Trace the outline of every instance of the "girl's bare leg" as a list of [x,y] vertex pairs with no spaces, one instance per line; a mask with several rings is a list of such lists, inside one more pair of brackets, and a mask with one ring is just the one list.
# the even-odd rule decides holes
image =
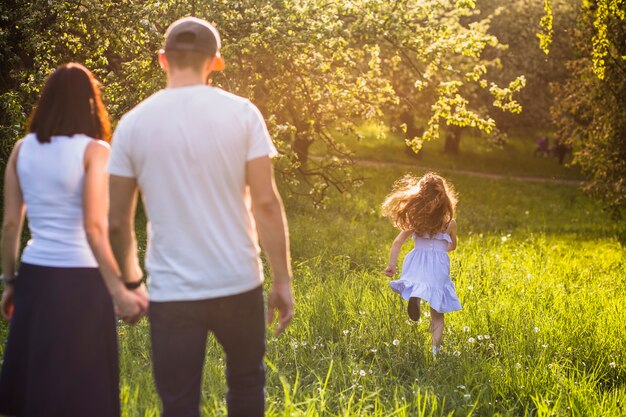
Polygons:
[[437,312],[432,308],[430,309],[431,315],[431,329],[432,338],[433,352],[440,349],[442,342],[444,323],[444,314]]

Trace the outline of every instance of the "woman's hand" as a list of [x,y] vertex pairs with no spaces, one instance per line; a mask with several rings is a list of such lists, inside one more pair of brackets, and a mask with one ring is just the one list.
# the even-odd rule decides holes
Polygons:
[[396,269],[396,265],[389,264],[384,271],[385,275],[389,276],[387,277],[392,277],[395,275]]
[[143,284],[138,288],[133,290],[129,290],[125,288],[118,293],[113,299],[116,314],[125,322],[131,324],[135,324],[147,313],[148,307],[148,298]]
[[0,306],[3,318],[4,317],[8,322],[11,318],[13,313],[14,303],[14,299],[13,294],[14,290],[13,286],[8,286],[4,288],[0,302]]

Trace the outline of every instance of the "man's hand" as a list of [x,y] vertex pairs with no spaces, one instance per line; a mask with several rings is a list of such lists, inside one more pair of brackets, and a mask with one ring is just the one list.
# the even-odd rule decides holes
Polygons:
[[124,322],[131,324],[135,324],[147,313],[148,307],[148,298],[143,283],[139,288],[132,290],[124,289],[116,296],[114,298],[115,311],[117,315],[121,317]]
[[7,321],[10,320],[12,315],[14,306],[13,301],[13,294],[14,290],[12,286],[8,286],[4,288],[0,302],[0,306],[2,315]]
[[288,280],[287,282],[275,283],[273,285],[268,298],[267,323],[270,324],[274,321],[275,314],[275,310],[278,310],[278,315],[279,321],[274,331],[275,336],[281,334],[286,328],[292,320],[294,312],[293,296],[292,293],[291,284]]

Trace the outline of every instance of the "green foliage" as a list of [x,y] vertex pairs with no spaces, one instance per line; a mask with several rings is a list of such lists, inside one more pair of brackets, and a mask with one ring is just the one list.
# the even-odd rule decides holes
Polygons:
[[544,14],[541,18],[539,22],[541,32],[537,33],[540,43],[540,48],[544,53],[549,54],[549,48],[552,42],[553,36],[553,13],[552,9],[551,0],[544,0]]
[[550,108],[554,102],[554,97],[550,89],[550,83],[559,82],[567,78],[569,73],[565,67],[565,62],[574,57],[571,36],[575,28],[575,19],[577,4],[568,0],[551,0],[552,31],[550,37],[550,52],[547,56],[537,45],[537,26],[545,12],[545,0],[512,0],[505,3],[499,0],[477,0],[477,7],[484,15],[491,15],[490,31],[506,48],[497,54],[502,63],[502,69],[495,74],[499,85],[505,86],[522,73],[527,84],[516,95],[516,100],[523,109],[520,114],[495,110],[492,115],[499,129],[509,132],[524,127],[532,134],[537,130],[552,130],[550,115]]
[[[583,8],[580,15],[578,29],[575,34],[576,48],[579,53],[579,58],[568,63],[571,76],[564,82],[554,86],[558,105],[553,106],[553,116],[561,137],[567,138],[580,149],[575,155],[575,160],[590,179],[587,188],[589,192],[605,201],[606,205],[617,215],[623,214],[626,206],[626,139],[624,135],[626,128],[626,46],[626,35],[624,31],[624,6],[621,2],[606,3],[614,5],[609,7],[598,2]],[[603,53],[596,42],[590,42],[598,33],[598,15],[603,15],[601,27],[606,39],[602,41],[606,48]]]
[[[18,7],[18,0],[2,4],[3,30],[0,34],[0,44],[18,53],[1,56],[9,73],[0,86],[3,107],[19,103],[21,108],[2,121],[2,141],[12,145],[19,133],[6,127],[23,125],[26,113],[32,107],[45,76],[64,61],[81,61],[91,68],[105,86],[104,97],[114,120],[164,85],[155,55],[167,25],[179,17],[192,13],[215,22],[222,34],[227,67],[225,73],[214,75],[214,84],[251,99],[259,106],[266,117],[270,131],[281,153],[278,169],[293,191],[310,193],[315,202],[320,202],[329,188],[344,191],[361,182],[350,170],[351,151],[335,141],[337,135],[358,135],[358,127],[364,122],[382,125],[399,105],[413,109],[413,114],[430,122],[421,140],[437,139],[441,125],[471,126],[491,132],[495,124],[483,97],[492,97],[493,104],[505,110],[519,110],[513,96],[517,89],[498,87],[499,81],[491,78],[491,70],[500,66],[497,58],[484,58],[487,51],[501,49],[497,39],[488,33],[489,19],[478,19],[474,1],[430,0],[357,0],[348,2],[300,1],[283,0],[267,2],[217,0],[143,2],[104,0],[29,2]],[[308,158],[309,148],[315,142],[326,149],[321,158]]]
[[[602,0],[596,2],[596,10],[593,25],[596,32],[593,37],[593,42],[592,57],[594,74],[601,80],[605,78],[606,59],[609,57],[611,44],[611,37],[608,32],[609,20],[614,19],[621,21],[624,25],[626,9],[624,9],[625,5],[624,0]],[[620,44],[615,44],[618,48]],[[622,56],[622,60],[626,59]]]
[[[612,37],[608,30],[609,22],[613,20],[624,22],[626,16],[626,12],[624,0],[582,0],[581,5],[581,12],[583,15],[589,13],[594,14],[593,26],[594,30],[591,36],[592,47],[593,67],[594,74],[600,79],[604,79],[605,75],[606,58],[609,56],[609,50],[611,47],[618,48],[621,46],[617,43],[612,43]],[[545,0],[544,9],[545,13],[540,20],[540,26],[543,31],[536,34],[540,41],[540,47],[547,55],[553,34],[553,21],[552,0]]]

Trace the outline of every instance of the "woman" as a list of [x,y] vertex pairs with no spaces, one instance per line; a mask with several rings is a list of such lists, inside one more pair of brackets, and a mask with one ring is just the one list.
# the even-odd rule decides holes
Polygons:
[[[110,417],[119,416],[118,370],[116,329],[114,309],[127,321],[136,321],[148,309],[145,289],[132,290],[125,287],[108,241],[107,219],[108,195],[106,167],[109,151],[110,124],[94,76],[80,64],[70,63],[57,68],[47,80],[38,103],[30,118],[28,135],[16,145],[9,159],[5,174],[4,217],[2,233],[2,260],[4,288],[0,305],[3,316],[11,321],[0,381],[0,414],[20,416],[73,417],[95,416]],[[31,238],[23,252],[19,272],[15,273],[24,213],[28,216]],[[126,278],[137,280],[139,275]]]

